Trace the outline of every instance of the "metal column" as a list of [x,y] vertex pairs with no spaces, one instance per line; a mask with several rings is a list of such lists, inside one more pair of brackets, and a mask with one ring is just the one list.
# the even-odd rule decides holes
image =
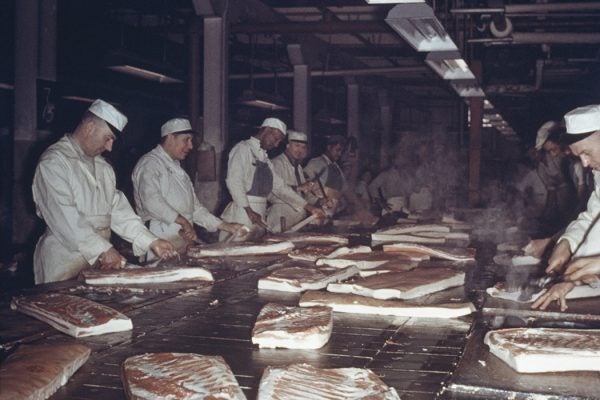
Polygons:
[[311,107],[310,94],[311,85],[310,72],[308,65],[293,65],[294,76],[293,111],[293,119],[294,129],[306,133],[310,144],[311,140],[311,120],[310,111]]
[[382,170],[389,166],[389,161],[391,142],[391,134],[392,120],[391,107],[389,103],[387,91],[381,89],[378,94],[380,107],[381,127],[380,160],[380,167]]

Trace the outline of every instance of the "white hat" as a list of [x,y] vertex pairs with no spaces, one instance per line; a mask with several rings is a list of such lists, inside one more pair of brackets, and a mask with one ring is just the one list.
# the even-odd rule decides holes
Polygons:
[[88,109],[88,111],[100,118],[119,131],[122,131],[126,125],[128,121],[127,117],[110,104],[100,99],[96,99],[91,105]]
[[292,141],[301,142],[307,143],[308,141],[307,135],[305,133],[293,130],[288,130],[288,141]]
[[558,123],[554,121],[547,121],[541,126],[537,132],[536,141],[535,146],[536,150],[540,150],[551,134],[558,126]]
[[279,119],[277,118],[266,118],[261,125],[260,128],[269,127],[274,128],[279,130],[284,134],[282,135],[286,135],[287,131],[287,128],[285,123]]
[[579,107],[569,112],[564,116],[566,127],[566,134],[576,135],[593,132],[599,130],[600,130],[600,105],[587,105],[589,106]]
[[196,133],[192,128],[190,123],[188,119],[182,118],[173,118],[164,123],[161,128],[161,137],[167,136],[168,134],[177,133],[187,133],[194,134]]

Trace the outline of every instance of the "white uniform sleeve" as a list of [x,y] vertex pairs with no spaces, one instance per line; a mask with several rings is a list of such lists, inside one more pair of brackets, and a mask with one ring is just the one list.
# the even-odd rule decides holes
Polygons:
[[194,193],[194,206],[193,221],[194,223],[203,227],[208,231],[213,232],[217,230],[219,226],[223,221],[215,216],[206,209],[199,201],[196,195]]
[[144,218],[147,218],[148,213],[151,218],[167,224],[173,224],[179,213],[173,208],[169,204],[162,194],[161,187],[160,167],[156,161],[148,160],[135,167],[133,174],[133,179],[134,189],[140,206],[144,211]]
[[38,215],[44,219],[48,227],[66,249],[81,253],[90,265],[94,264],[99,256],[112,247],[111,243],[102,237],[78,210],[75,201],[74,196],[67,177],[71,174],[69,167],[58,160],[44,160],[38,165],[33,182],[33,197],[38,210]]
[[371,199],[377,199],[381,198],[381,195],[379,191],[383,183],[384,177],[384,173],[380,173],[368,186],[368,190],[369,194],[371,197]]
[[234,202],[240,207],[244,208],[249,206],[249,204],[246,192],[247,192],[245,180],[247,169],[251,167],[252,159],[250,151],[246,146],[240,145],[236,145],[231,151],[229,155],[227,176],[226,180],[226,184]]
[[111,229],[125,240],[132,243],[134,254],[139,257],[144,254],[149,250],[151,243],[158,238],[146,228],[141,219],[134,211],[126,197],[121,191],[116,190],[112,203],[111,222]]
[[312,158],[308,163],[304,169],[305,176],[312,180],[319,174],[321,174],[320,178],[322,183],[326,178],[326,167],[324,171],[323,169],[324,167],[322,162],[320,162],[320,158]]
[[594,192],[591,195],[587,205],[587,209],[579,214],[576,220],[570,223],[565,232],[558,240],[566,239],[569,243],[571,251],[573,254],[583,240],[588,231],[597,220],[600,213],[600,186],[596,185]]
[[302,210],[307,204],[307,201],[298,194],[287,185],[285,183],[281,177],[276,173],[271,162],[268,161],[269,166],[271,169],[273,176],[273,183],[272,194],[280,199],[284,202],[290,205],[298,211]]

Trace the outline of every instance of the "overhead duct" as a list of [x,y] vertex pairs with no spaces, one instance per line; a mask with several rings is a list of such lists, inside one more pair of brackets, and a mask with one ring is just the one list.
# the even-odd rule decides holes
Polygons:
[[600,33],[554,33],[548,32],[544,33],[536,32],[513,32],[512,37],[512,43],[515,44],[582,44],[586,43],[589,44],[600,43]]
[[453,14],[495,14],[502,13],[508,15],[516,15],[526,13],[538,13],[561,12],[572,12],[581,11],[600,10],[600,2],[578,2],[576,3],[546,3],[524,4],[508,4],[503,7],[473,8],[466,8],[452,9],[449,11]]

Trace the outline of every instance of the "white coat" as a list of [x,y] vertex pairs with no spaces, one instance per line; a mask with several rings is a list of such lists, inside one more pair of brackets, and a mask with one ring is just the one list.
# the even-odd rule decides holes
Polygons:
[[[268,199],[271,204],[267,212],[267,224],[272,231],[277,232],[281,232],[281,217],[285,218],[285,226],[287,230],[297,223],[306,218],[308,213],[303,209],[298,210],[294,208],[275,195],[271,195]],[[306,182],[301,164],[294,166],[288,156],[284,152],[272,160],[273,168],[274,172],[281,177],[284,183],[291,188],[296,187]],[[298,182],[295,172],[296,168],[299,175],[300,181]]]
[[[312,180],[318,177],[323,185],[341,192],[345,190],[347,185],[345,176],[339,165],[328,158],[326,154],[322,154],[321,156],[314,158],[309,161],[304,169],[304,171],[307,177]],[[338,171],[339,176],[341,176],[341,182],[333,182],[333,178],[329,176],[329,169],[332,168]]]
[[111,247],[110,238],[111,230],[133,244],[133,250],[136,255],[141,255],[147,252],[151,243],[158,238],[147,230],[139,216],[135,214],[125,195],[117,189],[114,171],[101,155],[93,158],[87,157],[78,144],[67,135],[44,151],[36,170],[32,190],[38,216],[44,219],[48,228],[38,241],[34,254],[34,272],[36,284],[64,280],[76,277],[81,270],[94,264],[100,255]]
[[178,233],[182,226],[174,222],[179,214],[192,223],[203,227],[209,231],[213,232],[217,230],[222,221],[210,213],[199,201],[195,193],[193,185],[188,175],[177,160],[173,160],[160,144],[151,151],[140,158],[133,171],[132,176],[134,188],[134,199],[138,213],[144,222],[150,221],[149,226],[150,231],[160,238],[170,241],[179,252],[183,252],[189,243]]
[[[303,209],[308,202],[286,185],[280,176],[274,173],[272,164],[265,150],[261,148],[259,140],[255,137],[240,142],[234,146],[229,155],[226,184],[232,198],[220,217],[229,223],[240,223],[252,229],[252,224],[247,215],[244,207],[250,207],[264,219],[266,215],[267,197],[249,195],[248,193],[252,187],[256,168],[256,162],[266,163],[272,174],[272,184],[271,193],[297,209]],[[226,238],[228,234],[221,234],[220,240]]]
[[401,172],[398,168],[392,167],[380,173],[368,186],[369,192],[372,199],[377,199],[383,197],[383,199],[391,208],[391,210],[383,209],[381,213],[385,214],[389,212],[408,210],[408,200],[412,190],[413,184],[412,179],[408,173],[404,171]]
[[569,242],[570,248],[574,258],[600,255],[600,224],[598,220],[600,216],[600,171],[594,171],[595,188],[589,199],[586,210],[579,214],[576,220],[570,223],[565,232],[558,240],[566,239]]

